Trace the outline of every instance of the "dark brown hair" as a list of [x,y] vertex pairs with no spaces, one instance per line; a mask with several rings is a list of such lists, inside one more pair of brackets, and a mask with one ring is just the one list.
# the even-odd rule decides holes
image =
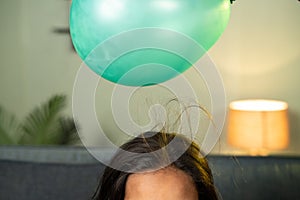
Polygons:
[[[108,166],[105,170],[96,192],[93,197],[93,200],[124,200],[126,182],[129,175],[133,173],[137,173],[151,170],[151,171],[159,169],[163,167],[171,166],[180,170],[191,176],[195,184],[198,193],[199,199],[214,200],[218,199],[216,191],[213,182],[212,174],[207,161],[201,154],[199,147],[196,143],[188,139],[183,135],[159,132],[156,133],[152,132],[147,132],[138,137],[137,137],[122,145],[121,150],[116,153],[111,162],[111,166],[118,165],[118,170]],[[126,156],[124,152],[133,152],[137,156]],[[168,145],[169,143],[176,141],[172,145]],[[163,149],[163,151],[157,151]]]

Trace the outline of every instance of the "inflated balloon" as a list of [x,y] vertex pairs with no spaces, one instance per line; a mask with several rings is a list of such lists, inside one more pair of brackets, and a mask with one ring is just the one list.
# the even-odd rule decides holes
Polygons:
[[[70,15],[70,30],[73,43],[76,50],[87,66],[104,78],[113,82],[125,85],[134,86],[138,86],[156,84],[168,80],[189,68],[193,64],[214,44],[223,32],[229,20],[230,12],[230,0],[73,0]],[[202,51],[195,50],[193,42],[201,46]],[[181,42],[187,38],[191,41],[188,42]]]

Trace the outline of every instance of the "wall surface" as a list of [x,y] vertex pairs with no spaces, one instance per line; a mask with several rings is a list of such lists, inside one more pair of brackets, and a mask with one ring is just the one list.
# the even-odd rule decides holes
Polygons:
[[[68,11],[69,1],[48,1],[30,0],[26,1],[20,0],[4,0],[0,2],[1,19],[0,39],[1,45],[0,50],[1,62],[0,89],[1,93],[0,104],[9,110],[17,114],[20,118],[27,114],[33,107],[45,101],[52,95],[58,93],[66,93],[70,96],[72,92],[73,81],[80,62],[78,56],[73,52],[70,39],[67,34],[58,34],[54,33],[54,29],[68,27]],[[69,114],[72,110],[69,108]]]
[[[289,151],[300,151],[300,106],[299,102],[300,94],[300,82],[299,78],[300,70],[300,40],[299,36],[300,32],[300,5],[298,1],[293,1],[277,0],[273,1],[269,0],[265,1],[254,0],[250,1],[244,0],[238,0],[233,4],[232,9],[231,19],[227,28],[221,38],[209,52],[219,68],[224,80],[227,96],[228,104],[231,100],[250,98],[261,98],[282,100],[288,102],[290,115],[291,141]],[[224,151],[229,149],[224,140],[221,141]],[[226,129],[223,132],[223,139],[226,135]]]
[[[250,98],[263,98],[283,100],[289,103],[291,130],[291,142],[289,147],[285,152],[295,152],[300,155],[300,106],[299,102],[300,94],[300,81],[298,77],[300,73],[300,3],[295,0],[237,0],[232,6],[231,18],[227,28],[221,37],[208,53],[218,68],[223,80],[227,98],[227,106],[231,100]],[[69,2],[60,0],[47,1],[43,0],[1,0],[0,5],[0,56],[1,60],[0,75],[0,104],[20,118],[24,117],[33,107],[44,101],[52,95],[58,93],[68,94],[69,100],[67,114],[72,115],[71,100],[73,86],[77,71],[82,62],[71,47],[71,41],[67,34],[57,34],[53,29],[68,27]],[[132,118],[138,123],[144,125],[149,122],[148,111],[150,105],[161,103],[165,103],[173,97],[170,91],[161,87],[140,89],[135,92],[129,103],[129,110],[133,113]],[[96,105],[96,112],[102,128],[108,133],[110,138],[118,142],[123,137],[119,127],[115,124],[111,109],[111,95],[114,89],[114,85],[106,81],[101,80],[95,93]],[[210,111],[211,105],[208,91],[202,78],[191,69],[184,73],[196,92],[197,101]],[[226,142],[226,128],[224,128],[220,140],[212,152],[217,153],[238,153],[237,149],[228,146]],[[83,137],[88,145],[99,145],[102,139],[97,132],[97,127],[91,127],[83,133]],[[206,131],[208,120],[203,118],[201,130]],[[85,120],[89,122],[89,117]]]

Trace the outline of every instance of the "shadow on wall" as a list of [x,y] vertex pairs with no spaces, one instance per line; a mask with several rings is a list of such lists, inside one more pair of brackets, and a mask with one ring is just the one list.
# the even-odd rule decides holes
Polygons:
[[298,113],[294,111],[290,110],[289,113],[290,131],[290,142],[289,149],[292,151],[299,151],[299,147],[300,135],[298,132],[299,132],[300,128],[299,122],[300,118]]

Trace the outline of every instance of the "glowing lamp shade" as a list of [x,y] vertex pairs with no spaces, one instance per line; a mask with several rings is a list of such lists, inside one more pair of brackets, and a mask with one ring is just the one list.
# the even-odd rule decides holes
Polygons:
[[283,149],[287,147],[289,143],[288,109],[287,103],[281,101],[267,100],[243,100],[231,102],[229,106],[228,127],[228,143],[234,146],[251,150],[255,151],[266,150],[278,150]]

